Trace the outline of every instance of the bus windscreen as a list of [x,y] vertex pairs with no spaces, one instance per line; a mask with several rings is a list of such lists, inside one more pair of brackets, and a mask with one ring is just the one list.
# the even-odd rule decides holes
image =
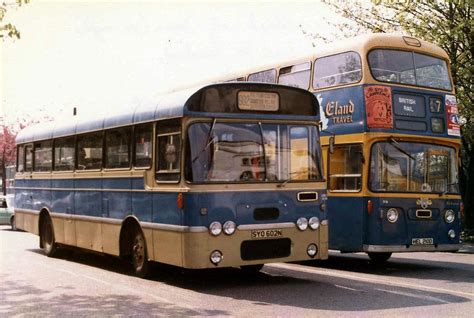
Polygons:
[[371,72],[375,79],[384,82],[396,83],[447,90],[451,90],[452,87],[449,75],[446,61],[442,59],[418,53],[407,51],[384,49],[375,49],[368,54],[368,58]]

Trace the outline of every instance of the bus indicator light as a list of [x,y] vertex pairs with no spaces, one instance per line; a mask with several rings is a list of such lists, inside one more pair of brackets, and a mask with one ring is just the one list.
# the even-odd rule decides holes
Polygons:
[[184,207],[184,201],[183,194],[181,193],[179,193],[176,200],[178,209],[183,209]]
[[367,211],[368,215],[371,215],[373,211],[373,205],[372,200],[368,200],[367,205]]

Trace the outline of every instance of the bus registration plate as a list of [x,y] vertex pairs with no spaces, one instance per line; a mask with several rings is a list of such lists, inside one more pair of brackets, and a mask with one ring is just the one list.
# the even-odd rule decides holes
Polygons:
[[280,237],[283,235],[281,229],[271,229],[269,230],[252,230],[251,233],[251,238],[253,239],[272,238]]
[[433,238],[413,238],[412,241],[412,245],[433,245]]

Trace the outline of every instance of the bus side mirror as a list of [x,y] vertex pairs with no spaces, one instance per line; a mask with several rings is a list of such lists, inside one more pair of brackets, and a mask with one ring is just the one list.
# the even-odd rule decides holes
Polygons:
[[329,153],[332,153],[330,154],[334,153],[334,150],[335,138],[336,137],[332,136],[330,137],[329,138]]

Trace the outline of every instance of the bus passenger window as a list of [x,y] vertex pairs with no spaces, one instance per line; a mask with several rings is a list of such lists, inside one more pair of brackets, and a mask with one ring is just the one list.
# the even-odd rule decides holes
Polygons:
[[151,167],[152,153],[152,135],[153,127],[150,123],[145,125],[140,125],[135,127],[134,140],[135,149],[134,154],[135,155],[134,164],[135,167],[143,168],[147,168]]
[[287,85],[304,89],[308,89],[310,80],[310,62],[300,64],[286,67],[280,69],[278,81],[279,84]]
[[101,169],[102,165],[102,155],[103,133],[99,131],[98,133],[94,133],[78,136],[77,141],[77,169],[80,170]]
[[124,127],[122,128],[114,129],[106,131],[105,138],[105,168],[130,168],[130,153],[131,131],[131,127]]
[[52,141],[41,141],[43,142],[38,142],[34,144],[34,171],[42,172],[47,171],[51,171],[52,167]]
[[269,69],[271,70],[267,70],[251,74],[248,77],[248,81],[251,82],[255,82],[272,83],[276,83],[276,70],[274,69]]
[[24,172],[25,166],[25,149],[24,145],[19,145],[21,146],[17,146],[17,172]]
[[333,153],[329,153],[329,190],[337,192],[346,191],[360,191],[361,187],[362,159],[362,145],[345,145],[343,146],[336,146]]
[[25,147],[25,171],[30,172],[33,170],[33,147],[32,145],[28,145],[26,146]]
[[54,141],[54,171],[70,171],[74,170],[75,146],[75,137],[67,137],[65,138],[59,138]]
[[314,62],[313,79],[313,88],[316,89],[340,85],[357,82],[362,78],[361,63],[361,59],[358,53],[354,52],[346,52],[340,54],[319,58]]

